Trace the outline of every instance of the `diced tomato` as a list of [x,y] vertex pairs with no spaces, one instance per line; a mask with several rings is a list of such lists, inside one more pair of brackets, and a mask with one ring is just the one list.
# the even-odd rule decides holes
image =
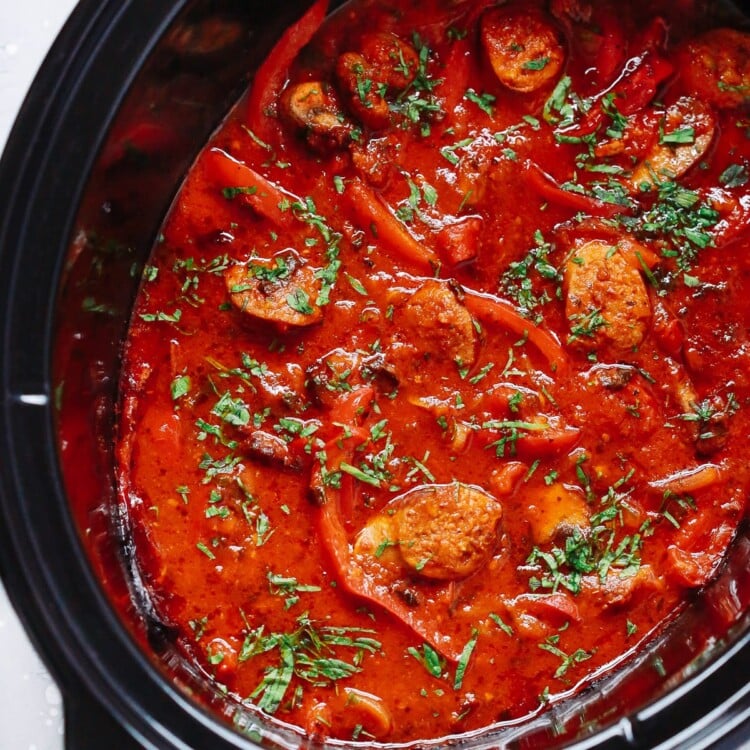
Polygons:
[[452,265],[472,260],[478,256],[483,220],[477,216],[470,216],[458,222],[446,225],[439,233],[437,239],[438,248],[442,255]]

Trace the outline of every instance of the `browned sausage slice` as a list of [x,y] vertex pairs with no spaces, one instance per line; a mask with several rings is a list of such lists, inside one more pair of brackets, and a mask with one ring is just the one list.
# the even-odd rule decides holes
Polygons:
[[365,36],[362,41],[360,52],[376,72],[377,82],[386,86],[391,93],[397,93],[406,89],[416,76],[419,69],[419,56],[414,48],[394,34],[386,32],[376,32]]
[[708,105],[691,97],[682,97],[667,110],[663,125],[663,135],[633,172],[630,182],[633,190],[638,191],[657,182],[674,179],[681,176],[704,156],[714,138],[715,126],[714,115]]
[[604,241],[594,240],[577,249],[567,263],[565,272],[566,304],[566,314],[571,326],[568,343],[591,351],[601,347],[618,356],[626,355],[639,346],[645,336],[651,317],[651,310],[647,289],[639,271],[616,247]]
[[411,340],[417,342],[421,351],[429,353],[433,356],[452,360],[464,367],[473,365],[476,359],[477,333],[470,314],[457,298],[455,294],[446,284],[431,280],[426,282],[416,290],[400,311],[397,321],[413,334]]
[[521,92],[535,91],[556,79],[562,67],[565,55],[558,30],[539,14],[517,11],[508,11],[500,6],[484,13],[481,23],[481,40],[488,59],[499,81],[508,88]]
[[384,562],[398,560],[422,576],[437,580],[454,580],[467,577],[481,568],[496,549],[503,508],[494,497],[478,487],[455,482],[447,485],[433,484],[420,486],[394,499],[384,512],[375,517],[361,533],[355,546],[355,554],[370,554],[390,549]]
[[681,51],[681,71],[686,87],[700,99],[721,108],[731,108],[738,107],[750,100],[750,34],[738,30],[726,28],[718,28],[709,31],[689,41]]
[[336,74],[340,89],[351,112],[364,124],[374,129],[385,127],[390,121],[390,110],[383,92],[377,82],[376,71],[361,54],[354,52],[346,52],[339,57],[336,66]]

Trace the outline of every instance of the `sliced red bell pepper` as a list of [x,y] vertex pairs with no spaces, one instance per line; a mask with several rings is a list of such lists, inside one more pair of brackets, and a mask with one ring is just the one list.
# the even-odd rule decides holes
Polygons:
[[[417,607],[410,607],[395,594],[385,583],[370,576],[353,557],[341,515],[339,492],[330,488],[324,488],[325,501],[320,507],[320,535],[333,563],[339,584],[347,591],[385,609],[406,625],[420,638],[431,645],[441,655],[454,662],[459,661],[466,638],[460,640],[446,633],[441,626],[449,616],[448,606],[442,602],[449,590],[451,584],[442,584],[438,596],[432,595],[423,597],[422,604]],[[313,474],[313,486],[322,487],[321,477]]]
[[292,223],[294,215],[291,209],[284,207],[301,201],[298,197],[270,181],[247,165],[235,159],[225,152],[217,148],[211,148],[201,159],[208,178],[223,189],[232,189],[239,188],[247,190],[238,195],[260,214],[279,226],[287,226]]
[[490,295],[466,290],[465,305],[474,316],[481,319],[503,327],[520,336],[527,336],[528,340],[542,353],[553,368],[559,373],[567,368],[568,360],[567,355],[554,337],[525,318],[510,304]]
[[555,627],[559,627],[566,622],[581,622],[581,617],[577,605],[568,594],[560,592],[542,595],[536,594],[523,594],[506,603],[506,607],[518,613],[527,613]]
[[455,265],[472,260],[478,255],[483,225],[483,219],[478,216],[469,216],[455,223],[444,226],[437,235],[437,243],[439,252],[451,265]]
[[634,58],[637,62],[634,71],[622,79],[614,89],[616,96],[615,102],[621,114],[628,116],[642,109],[652,101],[660,84],[672,74],[674,67],[669,61],[655,53],[648,52],[639,58]]
[[145,121],[141,121],[132,124],[108,143],[101,156],[101,165],[108,168],[122,160],[130,153],[140,154],[148,157],[172,149],[179,144],[179,137],[174,130],[160,123]]
[[[510,444],[506,445],[505,456],[517,457],[526,460],[566,453],[578,442],[580,435],[580,429],[559,423],[559,420],[552,421],[547,418],[549,422],[528,421],[529,428],[519,427],[517,439]],[[480,443],[488,447],[495,444],[503,433],[492,430],[480,430],[475,433],[475,439]],[[531,429],[531,425],[538,425],[538,429]]]
[[611,84],[624,61],[626,52],[626,41],[621,22],[611,11],[600,15],[597,19],[601,34],[601,41],[596,60],[593,66],[598,84],[602,86]]
[[669,26],[664,18],[656,15],[638,35],[635,47],[645,52],[650,51],[659,52],[665,49],[669,31]]
[[328,10],[328,0],[316,0],[300,19],[286,30],[259,68],[255,76],[248,100],[246,120],[249,128],[264,142],[269,143],[278,128],[274,119],[268,116],[269,111],[281,92],[287,80],[289,68],[303,47],[305,47],[322,24]]
[[373,386],[369,385],[365,385],[343,394],[337,399],[333,414],[334,419],[337,423],[346,425],[352,428],[355,426],[358,418],[363,416],[370,406],[375,396],[375,390]]
[[612,217],[623,212],[623,206],[603,202],[592,197],[564,189],[549,175],[537,165],[531,162],[527,162],[527,175],[530,184],[539,195],[551,203],[595,216]]
[[428,268],[431,262],[437,261],[434,253],[415,239],[399,219],[393,215],[381,198],[362,181],[355,178],[347,183],[344,195],[363,227],[374,234],[388,250],[400,258]]
[[441,101],[443,109],[448,113],[454,113],[456,108],[462,100],[469,86],[471,50],[467,34],[467,38],[455,41],[447,56],[441,82],[436,88],[436,94]]

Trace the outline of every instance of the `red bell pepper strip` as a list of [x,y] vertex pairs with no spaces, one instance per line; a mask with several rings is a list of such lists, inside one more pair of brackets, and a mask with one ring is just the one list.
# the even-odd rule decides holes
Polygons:
[[344,394],[337,399],[335,409],[333,415],[337,423],[346,425],[347,427],[354,428],[358,418],[363,416],[370,406],[375,397],[375,388],[370,385],[366,385]]
[[120,134],[110,141],[102,153],[101,164],[106,168],[110,167],[124,159],[130,153],[152,156],[173,149],[180,142],[177,134],[174,130],[156,122],[142,121],[130,125]]
[[601,41],[595,63],[592,67],[599,85],[609,85],[613,80],[624,61],[627,42],[624,35],[620,21],[613,12],[605,12],[597,19],[601,34]]
[[623,212],[623,206],[607,203],[591,197],[564,189],[549,175],[537,165],[531,162],[527,162],[527,174],[529,182],[536,192],[547,201],[576,211],[580,211],[595,216],[612,217]]
[[246,119],[249,128],[263,141],[269,143],[276,131],[276,122],[266,114],[277,99],[287,80],[289,67],[302,49],[306,46],[322,24],[328,10],[328,0],[316,0],[300,19],[286,30],[259,68],[255,76],[248,100]]
[[[424,584],[431,587],[431,595],[423,597],[423,603],[417,608],[408,606],[390,588],[394,574],[385,570],[367,571],[352,554],[346,528],[347,518],[346,513],[351,510],[355,490],[352,476],[342,474],[340,490],[326,485],[320,466],[312,470],[311,487],[320,504],[319,522],[321,539],[330,556],[338,580],[343,589],[383,608],[399,619],[446,658],[458,661],[465,638],[460,641],[443,632],[442,624],[448,617],[448,606],[445,600],[449,593],[451,584]],[[346,433],[354,431],[369,433],[362,424],[362,417],[376,394],[372,386],[365,386],[342,396],[333,413],[336,422],[345,426]],[[342,463],[350,461],[357,444],[339,434],[327,440],[324,450],[328,472],[338,471]]]
[[567,355],[554,337],[525,318],[510,304],[490,295],[472,291],[466,290],[465,305],[474,316],[505,328],[520,336],[527,336],[528,340],[542,353],[556,372],[560,372],[567,368],[568,362]]
[[[517,438],[513,440],[512,447],[507,446],[503,452],[505,456],[516,457],[527,460],[557,455],[563,452],[567,453],[579,440],[581,431],[577,428],[563,424],[557,419],[547,417],[546,423],[536,419],[523,421],[529,426],[519,427]],[[494,430],[482,429],[475,433],[475,439],[486,447],[495,445],[503,433]],[[504,424],[512,424],[512,421]]]
[[471,50],[467,34],[467,38],[455,41],[449,52],[445,62],[444,72],[442,80],[436,88],[436,94],[441,101],[444,111],[448,113],[454,113],[457,107],[461,102],[469,86]]
[[[320,509],[320,535],[333,563],[339,584],[345,590],[385,609],[406,625],[421,639],[428,642],[439,654],[456,663],[460,658],[465,638],[460,641],[443,632],[442,621],[448,617],[448,606],[441,601],[447,593],[451,584],[442,584],[438,596],[424,596],[424,604],[419,608],[410,607],[395,595],[385,583],[370,576],[353,557],[341,515],[339,492],[325,487],[325,500]],[[315,487],[323,487],[320,475],[314,471],[312,482]]]
[[208,178],[223,189],[242,188],[245,192],[240,193],[243,200],[260,214],[279,226],[287,226],[292,222],[294,215],[291,209],[283,206],[301,202],[298,197],[270,181],[242,162],[238,161],[220,149],[212,148],[201,159]]
[[635,47],[644,51],[644,53],[650,51],[655,52],[664,51],[669,33],[669,27],[664,18],[656,15],[638,35]]
[[431,262],[438,261],[433,252],[416,240],[402,223],[390,211],[382,199],[363,182],[355,178],[347,183],[344,195],[363,227],[372,230],[387,250],[403,259],[424,267],[429,267]]
[[626,116],[634,113],[642,109],[653,100],[659,85],[671,75],[674,69],[673,65],[665,59],[657,54],[648,52],[639,58],[634,58],[636,66],[633,72],[625,77],[614,89],[616,96],[615,102],[621,114]]
[[561,626],[567,622],[580,622],[582,618],[575,602],[567,593],[556,592],[544,595],[532,594],[523,594],[505,603],[505,606],[517,616],[524,614],[529,614],[555,627]]

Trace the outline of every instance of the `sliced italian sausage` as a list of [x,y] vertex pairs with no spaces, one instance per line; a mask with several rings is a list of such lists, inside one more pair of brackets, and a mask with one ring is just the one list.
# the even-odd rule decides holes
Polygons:
[[355,554],[376,554],[380,557],[387,556],[380,562],[398,561],[425,577],[437,580],[455,580],[464,578],[480,569],[494,552],[498,544],[502,507],[494,497],[477,487],[456,482],[448,485],[431,484],[418,487],[394,499],[382,513],[375,517],[360,534],[355,545]]
[[499,81],[508,88],[520,92],[530,92],[541,88],[557,79],[565,59],[565,53],[558,30],[540,14],[522,11],[509,11],[501,6],[490,10],[483,15],[481,23],[481,40],[488,60]]
[[565,271],[566,305],[566,315],[570,324],[569,344],[587,350],[603,348],[616,356],[623,356],[637,348],[644,338],[651,318],[651,309],[647,289],[639,271],[616,247],[606,242],[594,240],[577,249],[567,263]]

